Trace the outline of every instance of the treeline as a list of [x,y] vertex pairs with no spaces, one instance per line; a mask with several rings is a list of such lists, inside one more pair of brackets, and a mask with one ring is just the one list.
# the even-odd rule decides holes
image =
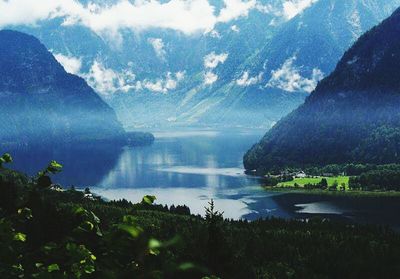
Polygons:
[[355,177],[350,177],[349,182],[349,187],[352,189],[374,191],[372,190],[395,191],[400,191],[400,169],[388,169],[384,169],[372,170]]
[[289,175],[284,175],[278,176],[268,175],[263,178],[263,183],[267,186],[277,186],[279,183],[292,181],[294,180],[293,176]]
[[[61,165],[53,161],[47,168],[32,178],[0,167],[0,278],[174,278],[367,278],[400,278],[400,235],[387,228],[383,228],[335,223],[328,220],[314,219],[303,221],[270,219],[251,222],[242,220],[236,221],[223,219],[223,213],[216,210],[213,201],[207,206],[205,217],[189,215],[186,207],[180,207],[179,212],[173,212],[179,208],[154,205],[155,197],[146,195],[138,205],[125,200],[107,202],[86,192],[71,190],[63,191],[51,184],[50,175],[61,170]],[[6,156],[3,161],[10,162],[11,158]]]
[[321,167],[315,166],[306,168],[305,170],[307,174],[316,176],[326,174],[332,174],[336,176],[343,174],[347,176],[357,176],[371,171],[392,170],[396,171],[400,171],[400,164],[385,164],[381,165],[373,164],[356,164],[350,163],[352,164],[332,164],[325,166]]
[[349,188],[353,190],[358,190],[371,191],[375,190],[386,191],[400,191],[400,164],[388,164],[384,165],[366,164],[346,164],[344,165],[331,165],[321,168],[313,168],[308,170],[311,175],[322,175],[328,173],[335,175],[339,175],[343,174],[349,176]]

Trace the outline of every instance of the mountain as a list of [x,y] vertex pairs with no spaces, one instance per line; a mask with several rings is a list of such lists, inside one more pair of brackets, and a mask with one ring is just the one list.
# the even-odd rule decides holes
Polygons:
[[263,172],[276,168],[289,167],[301,167],[307,165],[321,165],[352,162],[359,163],[400,163],[400,75],[398,69],[400,65],[400,8],[393,15],[365,34],[345,53],[332,74],[320,82],[315,91],[308,97],[303,105],[275,125],[244,157],[245,169]]
[[39,143],[53,141],[73,142],[77,141],[96,140],[124,139],[125,133],[114,112],[87,84],[84,79],[74,75],[66,73],[64,69],[40,41],[34,37],[23,33],[3,29],[0,34],[0,138],[2,143]]
[[[363,33],[388,16],[400,5],[400,0],[250,0],[224,1],[220,0],[198,1],[211,7],[213,19],[208,19],[209,13],[194,22],[185,17],[185,23],[174,24],[175,16],[165,21],[163,13],[158,14],[159,20],[153,21],[153,15],[158,8],[168,15],[171,1],[136,1],[103,0],[87,1],[77,1],[72,11],[63,6],[54,5],[57,9],[33,22],[10,22],[4,25],[38,37],[70,73],[77,74],[86,80],[116,112],[119,119],[126,128],[148,126],[186,126],[190,125],[263,127],[267,128],[301,104],[322,78],[330,73],[344,52]],[[142,22],[130,15],[139,11],[144,14],[150,2],[153,12]],[[191,8],[197,1],[189,1],[184,10],[196,18],[202,7]],[[118,9],[118,17],[106,16],[115,14]],[[151,26],[141,26],[150,22]]]
[[[219,78],[212,85],[206,86],[202,83],[203,71],[196,74],[197,80],[193,80],[165,96],[157,96],[151,99],[143,99],[136,94],[130,96],[118,95],[109,102],[119,111],[125,107],[124,114],[129,115],[130,108],[134,107],[133,111],[140,111],[143,116],[147,116],[146,112],[153,104],[163,112],[152,111],[147,121],[152,124],[161,122],[178,125],[206,125],[268,127],[300,105],[317,84],[320,79],[332,72],[336,64],[347,48],[351,46],[359,36],[391,14],[400,4],[400,0],[373,0],[369,1],[353,0],[349,1],[333,0],[320,0],[291,19],[271,23],[279,17],[261,14],[257,11],[250,12],[248,17],[231,23],[240,27],[240,33],[228,32],[219,26],[216,27],[221,37],[219,46],[215,49],[216,53],[225,53],[229,55],[224,64],[218,65],[212,72]],[[261,27],[268,31],[270,36],[258,36],[266,32],[259,29]],[[252,39],[259,42],[257,45],[248,43]],[[229,47],[225,47],[227,41]]]

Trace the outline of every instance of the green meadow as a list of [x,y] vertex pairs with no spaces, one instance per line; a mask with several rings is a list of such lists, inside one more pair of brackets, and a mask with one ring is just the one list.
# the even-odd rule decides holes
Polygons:
[[304,185],[309,184],[317,184],[324,178],[327,180],[329,186],[333,185],[336,180],[338,184],[340,187],[343,182],[345,185],[346,190],[348,190],[349,186],[349,176],[334,176],[336,177],[314,177],[300,178],[296,178],[292,181],[284,182],[278,184],[277,186],[280,187],[294,187],[296,183],[301,187],[304,187]]

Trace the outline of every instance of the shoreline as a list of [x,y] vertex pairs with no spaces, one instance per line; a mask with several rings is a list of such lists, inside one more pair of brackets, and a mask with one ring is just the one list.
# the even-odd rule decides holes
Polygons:
[[282,187],[262,186],[263,189],[269,191],[278,193],[297,194],[320,195],[332,196],[351,197],[400,197],[400,191],[369,191],[353,190],[339,191],[341,190],[334,191],[315,189],[306,189],[291,187]]

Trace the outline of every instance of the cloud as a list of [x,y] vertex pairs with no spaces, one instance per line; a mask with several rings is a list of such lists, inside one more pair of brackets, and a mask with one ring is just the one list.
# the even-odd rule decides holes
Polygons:
[[247,17],[250,10],[256,7],[256,1],[254,0],[243,1],[241,0],[224,0],[225,7],[221,10],[218,16],[217,21],[220,22],[230,22],[228,21],[234,20],[240,17]]
[[324,76],[323,72],[317,68],[313,69],[311,78],[306,78],[302,77],[298,68],[293,64],[297,57],[293,56],[285,61],[281,68],[271,72],[272,77],[271,78],[266,85],[268,87],[278,88],[290,92],[301,91],[310,93],[314,90],[318,83]]
[[142,87],[150,91],[160,93],[166,94],[167,93],[171,90],[173,90],[177,88],[179,82],[180,82],[184,79],[185,73],[186,72],[180,71],[174,74],[170,72],[168,72],[165,79],[158,79],[154,81],[145,80],[141,82],[140,83]]
[[219,76],[214,73],[210,71],[207,71],[204,75],[204,84],[207,85],[211,85],[217,81]]
[[85,78],[89,85],[95,89],[99,93],[105,96],[108,96],[115,93],[120,92],[140,91],[145,89],[154,92],[165,94],[172,90],[176,89],[179,83],[184,80],[185,75],[185,71],[179,71],[175,73],[167,72],[164,78],[160,78],[153,80],[148,79],[140,80],[136,80],[136,75],[129,70],[117,71],[110,68],[106,68],[99,60],[95,60],[92,65],[89,72],[85,74],[80,75]]
[[204,57],[204,67],[207,68],[212,69],[216,68],[219,64],[223,64],[226,60],[228,57],[228,53],[225,53],[217,54],[214,52],[212,52],[210,53]]
[[164,59],[166,54],[166,52],[164,48],[164,43],[162,39],[160,38],[149,38],[148,41],[152,46],[156,54],[160,59]]
[[291,19],[305,10],[318,1],[319,0],[291,0],[289,1],[285,1],[283,4],[283,15],[287,20]]
[[127,92],[133,89],[137,89],[137,84],[135,80],[136,78],[135,74],[128,70],[118,72],[106,67],[99,61],[95,60],[92,65],[88,73],[82,75],[83,78],[85,78],[89,85],[95,89],[99,93],[103,95],[107,95],[112,94],[118,91]]
[[251,77],[249,76],[249,72],[247,71],[245,71],[241,77],[242,78],[237,79],[236,82],[237,85],[245,87],[246,86],[254,85],[258,83],[262,80],[263,73],[259,73],[257,76]]
[[58,18],[64,18],[64,25],[70,25],[81,24],[89,28],[98,33],[118,32],[118,30],[126,28],[138,31],[151,28],[159,28],[170,29],[182,32],[186,34],[192,34],[198,32],[210,32],[218,22],[227,22],[238,18],[247,16],[250,10],[256,7],[256,0],[224,0],[224,6],[220,11],[218,15],[215,14],[215,7],[210,4],[208,0],[171,0],[167,1],[149,0],[139,0],[133,1],[121,0],[113,4],[101,5],[93,4],[91,1],[88,5],[84,5],[75,0],[40,0],[40,5],[37,0],[0,0],[0,26],[15,25],[34,25],[43,20]]
[[240,33],[240,30],[238,26],[236,25],[232,25],[231,28],[231,30],[238,33],[239,31]]
[[82,66],[82,62],[81,58],[74,57],[70,56],[66,56],[60,53],[56,53],[58,54],[53,54],[56,59],[64,68],[66,72],[73,74],[79,74],[80,71]]
[[210,85],[214,83],[218,80],[218,75],[213,72],[212,70],[216,68],[219,64],[223,64],[225,62],[229,55],[230,54],[226,53],[217,54],[213,51],[207,55],[203,58],[204,62],[204,66],[207,70],[204,74],[204,84],[206,85]]

